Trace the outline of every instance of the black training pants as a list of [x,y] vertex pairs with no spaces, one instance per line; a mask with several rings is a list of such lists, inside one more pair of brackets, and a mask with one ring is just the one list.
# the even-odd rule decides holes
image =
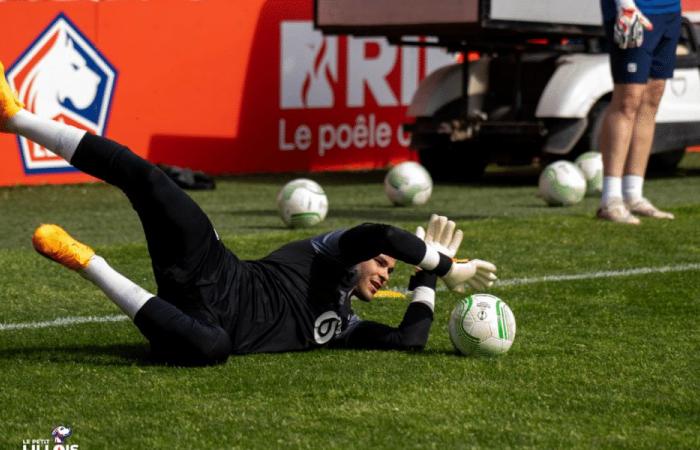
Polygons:
[[228,335],[219,325],[200,289],[202,274],[208,274],[225,263],[227,250],[219,240],[209,219],[199,206],[160,169],[123,146],[110,140],[90,134],[85,134],[70,162],[78,169],[120,188],[127,196],[140,219],[144,230],[158,288],[158,296],[148,301],[135,317],[134,322],[151,343],[154,351],[171,361],[185,363],[213,363],[225,360],[230,352],[231,344]]

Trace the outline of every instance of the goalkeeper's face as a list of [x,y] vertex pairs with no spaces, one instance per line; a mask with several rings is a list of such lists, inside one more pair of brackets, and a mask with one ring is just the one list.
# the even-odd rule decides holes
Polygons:
[[394,269],[396,263],[396,259],[386,255],[381,254],[371,259],[358,264],[358,281],[354,292],[357,297],[365,301],[371,301],[378,290],[385,285]]

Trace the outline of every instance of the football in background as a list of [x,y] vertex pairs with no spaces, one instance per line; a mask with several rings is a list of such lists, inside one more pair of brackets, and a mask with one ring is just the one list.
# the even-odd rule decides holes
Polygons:
[[586,181],[582,172],[576,165],[568,161],[561,160],[549,164],[541,173],[539,179],[539,195],[544,199],[546,203],[552,206],[568,206],[573,205],[581,201],[584,197],[586,193]]
[[586,193],[587,196],[592,196],[602,194],[603,176],[603,164],[601,152],[585,152],[578,157],[575,161],[576,166],[580,169],[583,174],[587,184]]
[[514,316],[507,304],[497,297],[487,294],[474,294],[460,300],[454,308],[451,314],[448,325],[450,338],[456,350],[463,355],[498,355],[506,352],[511,348],[516,332],[516,324]]
[[300,178],[291,181],[284,185],[277,197],[277,202],[280,214],[282,219],[287,226],[294,228],[298,228],[314,226],[325,219],[328,209],[328,202],[326,194],[320,185],[311,179]]
[[394,166],[386,175],[384,181],[384,187],[386,195],[393,204],[398,206],[417,205],[425,204],[429,199],[432,193],[433,183],[429,173],[423,166],[416,162],[411,161],[407,161]]

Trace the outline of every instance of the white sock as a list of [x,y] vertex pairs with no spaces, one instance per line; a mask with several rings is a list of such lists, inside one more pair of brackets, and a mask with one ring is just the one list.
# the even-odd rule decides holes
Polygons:
[[643,191],[644,177],[635,175],[625,175],[622,182],[623,184],[623,192],[625,200],[629,202],[634,202],[642,199],[643,195]]
[[431,270],[435,269],[438,265],[440,261],[440,256],[439,252],[429,245],[426,245],[426,252],[422,260],[417,266],[421,268],[427,270]]
[[106,295],[111,300],[126,314],[133,320],[136,314],[147,301],[155,296],[116,271],[100,256],[94,255],[90,260],[86,268],[79,273],[100,288]]
[[603,179],[603,185],[601,201],[601,207],[609,204],[611,200],[615,199],[622,200],[623,197],[622,192],[622,177],[605,176]]
[[419,286],[415,288],[413,295],[412,303],[415,302],[422,303],[426,305],[434,312],[435,296],[435,290],[429,287],[425,286]]
[[8,120],[6,126],[9,131],[22,136],[46,148],[60,156],[69,162],[78,146],[86,131],[67,124],[40,117],[26,110],[21,110]]

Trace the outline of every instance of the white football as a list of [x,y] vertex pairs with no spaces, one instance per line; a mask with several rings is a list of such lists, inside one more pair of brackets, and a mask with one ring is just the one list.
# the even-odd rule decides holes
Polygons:
[[287,226],[294,228],[309,227],[317,224],[325,219],[328,209],[328,202],[326,194],[320,185],[311,179],[300,178],[291,181],[285,185],[280,191],[277,197],[277,202],[280,214],[282,219]]
[[507,304],[497,297],[487,294],[474,294],[460,300],[452,311],[448,325],[450,338],[456,350],[464,355],[498,355],[506,352],[511,348],[516,332],[516,324],[514,316]]
[[601,194],[603,182],[603,163],[601,153],[597,152],[585,152],[578,157],[575,161],[575,163],[582,172],[587,183],[586,195],[592,196]]
[[423,166],[416,162],[411,161],[407,161],[394,166],[386,175],[384,181],[384,187],[386,195],[393,204],[398,206],[415,205],[421,205],[426,203],[429,199],[432,193],[433,183],[429,173]]
[[584,198],[586,191],[586,181],[582,172],[576,165],[568,161],[561,160],[549,164],[541,173],[539,179],[539,194],[549,205],[556,206],[567,206],[575,204],[579,202]]

